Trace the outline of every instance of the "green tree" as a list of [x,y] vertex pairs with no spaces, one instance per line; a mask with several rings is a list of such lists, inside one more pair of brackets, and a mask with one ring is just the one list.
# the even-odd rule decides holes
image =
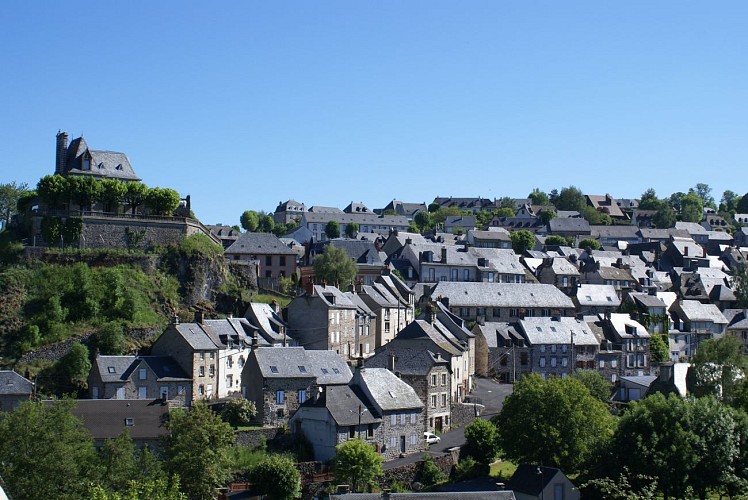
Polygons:
[[744,354],[744,346],[739,339],[731,335],[726,335],[720,338],[705,340],[699,344],[691,360],[692,365],[689,371],[689,380],[692,392],[698,396],[715,395],[728,404],[732,403],[738,389],[748,369],[748,359]]
[[594,498],[603,498],[611,500],[653,500],[657,498],[657,485],[654,477],[640,474],[632,477],[627,467],[625,467],[616,479],[605,477],[592,479],[581,485],[585,497]]
[[254,402],[243,398],[230,399],[224,406],[221,412],[221,418],[231,425],[236,427],[241,426],[246,426],[250,424],[252,419],[256,414],[256,407]]
[[440,209],[441,205],[439,203],[433,202],[428,205],[427,209],[429,213],[433,213]]
[[586,205],[586,199],[580,189],[574,186],[569,186],[561,189],[558,195],[558,199],[554,204],[558,210],[573,211],[577,211],[581,213]]
[[417,476],[420,483],[429,486],[445,482],[448,478],[446,474],[442,470],[435,462],[432,456],[427,453],[422,456],[421,467],[418,476]]
[[230,426],[221,420],[219,416],[212,412],[205,403],[200,401],[195,403],[190,410],[177,409],[170,413],[170,419],[167,425],[170,432],[165,441],[166,467],[168,472],[178,475],[183,489],[192,500],[213,499],[215,492],[215,488],[224,484],[230,478],[228,452],[234,441],[233,433]]
[[733,274],[734,280],[733,289],[737,300],[736,307],[744,309],[748,308],[748,268],[745,264],[734,270]]
[[498,454],[499,450],[498,431],[495,425],[489,421],[482,419],[476,419],[465,427],[464,433],[467,445],[467,452],[480,463],[489,464],[493,462]]
[[324,252],[315,257],[313,267],[314,267],[315,277],[318,282],[325,282],[329,284],[333,284],[339,288],[352,283],[358,273],[358,267],[342,248],[338,248],[331,245],[326,245]]
[[612,395],[613,385],[595,370],[579,370],[573,373],[573,377],[580,382],[587,388],[591,395],[602,402],[607,403]]
[[586,239],[582,239],[579,243],[579,248],[585,249],[589,248],[593,250],[598,250],[602,247],[599,241],[593,238],[584,238]]
[[644,210],[656,210],[660,207],[662,203],[657,196],[655,190],[652,188],[648,188],[641,196],[638,204],[638,208]]
[[135,446],[127,428],[116,438],[105,440],[104,444],[100,452],[100,459],[103,469],[102,480],[105,486],[109,491],[120,492],[125,492],[129,485],[129,481],[136,476]]
[[250,469],[249,476],[258,489],[258,493],[262,495],[267,495],[269,498],[281,500],[291,500],[301,497],[301,480],[299,472],[290,458],[279,455],[270,455],[255,466]]
[[564,237],[556,235],[550,235],[545,239],[545,243],[543,243],[547,246],[552,246],[550,245],[557,246],[555,245],[563,246],[567,245],[567,241]]
[[651,359],[653,363],[662,363],[667,361],[670,359],[669,340],[667,334],[652,334],[650,338],[650,343]]
[[148,187],[144,184],[140,182],[126,182],[126,190],[122,200],[131,211],[132,215],[136,214],[136,210],[145,202],[148,192]]
[[552,204],[547,194],[538,188],[534,188],[528,197],[531,201],[531,205],[547,205]]
[[145,204],[153,214],[164,216],[170,216],[179,206],[181,199],[179,193],[173,189],[156,187],[148,189],[144,202]]
[[48,245],[55,245],[62,242],[61,236],[62,236],[64,229],[64,225],[60,217],[46,216],[41,220],[41,233],[44,240]]
[[346,225],[345,230],[345,235],[349,238],[353,238],[355,237],[359,230],[359,226],[356,222],[351,222]]
[[89,356],[89,351],[83,344],[76,342],[71,347],[70,351],[59,360],[60,368],[72,385],[78,388],[82,389],[87,387],[87,379],[92,366]]
[[676,222],[676,214],[672,206],[668,203],[664,202],[657,210],[653,218],[653,222],[656,228],[663,229],[674,227]]
[[587,388],[579,381],[573,377],[544,379],[535,373],[522,377],[516,385],[513,394],[507,398],[501,411],[494,419],[499,432],[499,444],[506,457],[516,462],[541,463],[558,467],[570,474],[582,470],[588,460],[607,445],[613,433],[615,421],[604,403],[592,396]]
[[65,400],[50,403],[38,402],[22,402],[16,410],[5,414],[0,420],[0,475],[5,482],[5,490],[11,498],[21,500],[48,499],[74,499],[87,498],[87,483],[99,480],[99,468],[92,437],[86,432],[81,421],[72,414],[75,401]]
[[725,190],[721,198],[720,202],[719,211],[724,212],[735,213],[736,208],[738,203],[740,199],[739,195],[731,190]]
[[339,225],[337,221],[331,220],[326,224],[325,229],[325,234],[328,239],[334,239],[340,237],[340,229]]
[[114,321],[104,323],[100,328],[96,338],[96,344],[101,354],[106,355],[120,355],[124,353],[126,348],[127,342],[124,333],[122,325]]
[[669,199],[670,203],[674,210],[675,210],[680,213],[681,207],[681,202],[682,198],[686,195],[682,192],[676,192],[672,194],[671,195]]
[[590,206],[585,206],[582,211],[583,218],[588,221],[590,225],[612,225],[612,218],[608,214],[601,210],[596,209]]
[[703,209],[704,205],[702,199],[694,193],[688,193],[682,197],[680,201],[681,209],[681,219],[686,222],[700,222],[703,217]]
[[240,218],[240,222],[241,226],[245,231],[250,232],[256,232],[258,228],[259,224],[259,217],[257,212],[252,210],[247,210],[242,213]]
[[737,203],[736,208],[736,212],[739,213],[748,213],[748,196],[744,195],[740,199]]
[[544,209],[545,210],[541,210],[538,214],[538,218],[542,223],[546,225],[553,219],[557,217],[557,216],[556,212],[552,210],[548,210]]
[[375,480],[382,475],[382,458],[371,445],[359,439],[352,439],[336,446],[336,455],[333,461],[335,478],[337,482],[351,485],[352,492],[361,492],[366,486],[375,484]]
[[715,201],[711,194],[712,190],[707,183],[697,183],[694,187],[689,190],[689,193],[693,193],[697,195],[702,201],[702,206],[707,207],[716,208]]
[[71,176],[67,178],[67,184],[68,198],[73,202],[79,206],[81,210],[91,210],[92,204],[100,198],[101,186],[94,177],[86,175],[87,176]]
[[102,203],[105,212],[118,212],[119,203],[121,202],[125,195],[127,190],[126,183],[118,179],[105,179],[107,178],[99,180],[100,186],[99,199]]
[[127,488],[122,494],[115,492],[109,492],[99,485],[91,485],[87,497],[90,500],[188,500],[188,496],[180,491],[179,479],[175,475],[170,482],[164,479],[152,480],[141,478],[129,481]]
[[24,195],[28,194],[28,185],[24,183],[17,184],[14,180],[13,182],[0,184],[0,220],[2,223],[2,227],[5,228],[13,216],[17,211],[18,207],[18,203]]
[[47,175],[38,181],[36,191],[41,201],[51,209],[59,209],[63,208],[65,203],[68,199],[68,191],[66,178],[60,175]]
[[516,254],[522,254],[526,251],[535,247],[535,237],[532,232],[525,230],[518,230],[510,233],[510,238],[512,243],[512,247]]
[[269,215],[263,215],[259,220],[258,229],[260,232],[264,232],[269,233],[273,231],[275,224],[274,219]]
[[432,228],[433,224],[432,214],[433,213],[429,212],[420,211],[415,214],[414,218],[414,222],[418,227],[420,231],[424,231],[428,229]]

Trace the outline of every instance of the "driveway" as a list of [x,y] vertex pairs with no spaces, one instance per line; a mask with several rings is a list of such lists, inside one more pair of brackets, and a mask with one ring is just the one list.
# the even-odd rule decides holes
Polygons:
[[[500,412],[505,398],[512,393],[513,386],[509,384],[501,384],[491,379],[480,378],[476,380],[476,384],[470,396],[485,406],[480,418],[489,419]],[[465,445],[464,426],[460,426],[442,434],[440,442],[430,447],[428,453],[435,456],[444,455],[451,447],[461,447]],[[419,461],[423,454],[418,452],[405,457],[392,460],[383,464],[383,469],[387,470]]]

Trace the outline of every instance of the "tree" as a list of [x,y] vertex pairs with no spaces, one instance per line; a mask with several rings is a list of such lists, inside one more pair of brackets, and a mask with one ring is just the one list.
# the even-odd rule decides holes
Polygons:
[[509,208],[513,210],[514,210],[515,204],[514,199],[510,197],[506,196],[504,196],[498,200],[498,208]]
[[593,250],[598,250],[602,247],[599,241],[593,238],[585,238],[579,242],[579,248],[585,249],[589,248]]
[[8,183],[0,184],[0,221],[2,221],[2,227],[5,228],[10,221],[12,217],[17,211],[18,207],[18,203],[25,194],[28,193],[28,185],[24,183],[17,184],[15,181]]
[[651,335],[650,340],[651,359],[653,363],[662,363],[668,361],[670,357],[669,343],[668,334],[658,334],[656,333]]
[[653,218],[653,222],[656,228],[663,229],[674,227],[676,222],[676,214],[672,206],[668,203],[664,202],[657,210]]
[[422,458],[421,465],[421,469],[418,475],[419,482],[425,485],[430,486],[444,482],[448,479],[446,475],[442,470],[435,462],[431,455],[425,453]]
[[71,413],[76,402],[70,400],[63,400],[50,403],[38,402],[22,402],[18,408],[0,418],[0,476],[5,482],[4,487],[12,499],[36,499],[40,498],[71,499],[87,498],[86,485],[92,481],[98,481],[99,475],[98,461],[91,436],[86,431],[81,421]]
[[325,234],[328,239],[334,239],[340,237],[340,228],[338,222],[331,220],[326,224],[325,229]]
[[46,216],[41,220],[41,233],[44,240],[48,245],[55,245],[63,240],[60,240],[64,230],[64,225],[60,217]]
[[737,268],[733,273],[733,279],[734,283],[733,288],[737,300],[736,305],[737,308],[748,309],[748,268],[745,264]]
[[703,217],[703,211],[704,203],[700,197],[693,193],[688,193],[682,197],[680,201],[681,209],[681,220],[688,222],[700,222]]
[[358,273],[358,267],[342,248],[338,248],[331,245],[327,245],[323,253],[316,256],[313,264],[316,280],[319,282],[325,282],[329,284],[333,284],[338,287],[342,286],[346,286],[352,282]]
[[615,421],[604,403],[592,396],[587,388],[579,381],[573,377],[544,379],[535,373],[521,377],[512,394],[507,398],[501,411],[494,419],[499,432],[499,444],[505,455],[514,462],[541,463],[558,467],[569,473],[581,471],[588,460],[607,444],[613,433]]
[[356,222],[351,222],[346,225],[345,230],[345,235],[349,238],[353,238],[355,237],[359,230],[359,226]]
[[748,369],[748,359],[744,354],[744,346],[739,339],[731,335],[726,335],[720,338],[705,340],[699,344],[691,360],[692,365],[689,371],[689,380],[692,392],[698,396],[712,395],[718,397],[728,404],[732,403],[738,389]]
[[670,203],[674,210],[680,212],[681,208],[681,202],[682,198],[686,195],[682,192],[676,192],[672,194],[671,195],[669,199]]
[[716,208],[714,199],[711,195],[712,190],[707,183],[697,183],[693,188],[689,189],[689,193],[693,193],[697,195],[702,201],[702,205],[706,207]]
[[131,478],[136,477],[135,447],[127,428],[116,438],[105,440],[104,444],[100,453],[100,458],[103,468],[102,480],[108,491],[123,492],[127,490]]
[[567,241],[564,237],[557,235],[551,235],[546,238],[544,244],[547,246],[563,246],[567,245]]
[[73,386],[81,389],[87,387],[87,379],[92,366],[89,356],[89,351],[83,344],[76,342],[71,347],[70,352],[60,359],[60,368],[70,382]]
[[424,231],[432,227],[433,223],[431,211],[428,212],[420,211],[415,214],[414,218],[414,222],[418,227],[420,231]]
[[588,221],[590,225],[612,225],[612,218],[606,213],[593,207],[589,206],[585,206],[581,211],[584,219]]
[[542,223],[547,225],[554,217],[555,219],[557,215],[555,211],[543,209],[538,214],[538,218]]
[[522,254],[526,251],[535,247],[535,237],[532,232],[525,230],[518,230],[510,233],[510,238],[512,243],[512,247],[516,254]]
[[68,198],[67,182],[65,177],[56,174],[54,175],[48,175],[40,179],[37,185],[36,191],[41,201],[51,209],[62,209]]
[[170,216],[179,206],[181,199],[179,193],[173,189],[155,187],[148,190],[144,202],[153,214],[164,216]]
[[258,231],[263,232],[269,233],[273,231],[275,224],[274,219],[269,215],[265,215],[259,218]]
[[300,497],[301,493],[301,480],[299,472],[290,458],[278,455],[270,455],[255,466],[250,471],[249,476],[258,489],[257,492],[262,495],[267,495],[269,498],[283,500],[292,500]]
[[243,398],[230,399],[224,406],[221,412],[221,418],[231,425],[236,427],[249,425],[252,419],[256,414],[256,407],[254,402]]
[[122,325],[113,321],[102,324],[96,338],[97,340],[96,344],[101,354],[106,355],[120,355],[124,353],[127,345],[126,339],[123,330]]
[[464,433],[467,445],[467,452],[480,463],[489,464],[493,462],[498,454],[499,450],[498,433],[496,426],[492,423],[483,419],[476,419],[465,427]]
[[547,194],[538,188],[534,188],[528,197],[533,205],[547,205],[551,204],[550,200]]
[[725,190],[720,201],[719,212],[726,212],[735,213],[736,208],[738,203],[740,199],[739,195],[731,190]]
[[259,224],[259,217],[256,211],[247,210],[242,213],[240,218],[240,222],[241,226],[245,231],[250,232],[256,232]]
[[124,196],[122,197],[122,201],[131,209],[131,213],[135,216],[137,208],[145,202],[149,188],[144,184],[140,182],[127,182]]
[[586,205],[586,199],[580,189],[574,186],[571,186],[562,188],[558,195],[558,199],[554,204],[558,210],[573,211],[577,211],[581,212]]
[[382,458],[371,445],[359,439],[352,439],[336,446],[336,454],[333,463],[336,482],[350,484],[353,492],[361,492],[365,486],[374,484],[375,480],[382,474]]
[[67,186],[68,198],[80,207],[81,210],[91,210],[92,204],[100,198],[101,186],[94,177],[86,175],[87,176],[72,176],[67,178]]
[[105,212],[117,212],[119,204],[125,195],[127,190],[126,183],[118,179],[105,179],[107,178],[99,180],[100,186],[99,199],[102,203]]
[[178,409],[171,412],[169,421],[167,425],[170,432],[165,441],[166,467],[170,473],[178,475],[183,488],[192,500],[213,499],[216,487],[224,484],[230,477],[228,452],[235,439],[230,426],[213,413],[204,402],[199,401],[189,410]]
[[747,195],[742,196],[738,202],[737,203],[736,208],[736,212],[739,213],[748,213],[748,193],[745,194]]
[[613,388],[612,384],[596,371],[592,370],[579,370],[574,373],[573,377],[580,382],[587,388],[591,395],[602,402],[607,403],[611,397]]
[[141,478],[129,481],[127,488],[122,494],[114,492],[108,492],[99,485],[91,485],[88,493],[87,498],[91,500],[138,500],[142,499],[155,500],[188,500],[187,496],[180,491],[180,486],[178,477],[174,476],[170,482],[165,479],[153,480]]
[[652,188],[648,188],[641,196],[638,204],[638,208],[644,210],[656,210],[660,207],[662,203],[657,196],[655,190]]

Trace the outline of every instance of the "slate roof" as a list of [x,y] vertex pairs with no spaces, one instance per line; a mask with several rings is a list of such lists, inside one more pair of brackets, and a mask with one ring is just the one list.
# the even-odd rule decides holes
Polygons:
[[104,383],[119,382],[126,380],[125,375],[138,356],[97,356],[94,362],[94,366]]
[[332,219],[340,224],[347,224],[355,221],[359,226],[368,225],[400,227],[406,228],[410,225],[406,216],[382,216],[371,213],[355,213],[331,212],[313,212],[310,208],[310,211],[304,213],[304,218],[307,224],[316,223],[321,223],[325,224]]
[[547,318],[549,317],[528,317],[519,321],[519,324],[526,338],[531,345],[547,344],[572,344],[572,331],[574,345],[586,345],[599,346],[599,342],[585,322],[573,318],[565,317]]
[[682,300],[679,304],[680,309],[684,315],[684,320],[689,322],[700,321],[708,321],[717,324],[728,324],[727,320],[716,305],[712,304],[704,304],[695,300]]
[[361,408],[360,425],[381,422],[380,416],[373,414],[373,409],[368,401],[362,394],[360,396],[350,385],[332,385],[325,388],[316,402],[311,399],[304,403],[305,406],[325,407],[329,412],[331,416],[338,426],[359,425],[359,408]]
[[428,374],[435,364],[443,364],[449,367],[449,361],[442,357],[437,358],[436,354],[426,349],[417,349],[409,347],[404,343],[396,344],[389,343],[378,350],[375,354],[364,361],[367,368],[389,368],[390,359],[390,355],[395,355],[395,372],[405,375],[418,375],[422,376]]
[[606,209],[609,216],[621,218],[625,216],[618,205],[617,201],[608,194],[604,195],[585,195],[589,204],[596,209]]
[[180,323],[175,325],[170,325],[170,328],[174,328],[187,342],[193,350],[202,351],[217,350],[218,346],[214,341],[198,323]]
[[[518,492],[537,497],[554,479],[557,473],[563,473],[558,469],[545,466],[540,466],[529,464],[520,464],[512,477],[506,484],[507,488]],[[539,469],[542,474],[537,474]]]
[[671,242],[671,246],[677,250],[682,256],[697,257],[702,257],[706,255],[706,253],[703,247],[690,238],[682,238],[674,237]]
[[176,362],[171,356],[141,356],[131,367],[133,372],[141,362],[145,364],[155,373],[158,381],[186,381],[192,379]]
[[354,378],[354,384],[362,387],[371,397],[379,408],[383,411],[388,411],[402,409],[409,409],[422,408],[423,404],[413,388],[385,368],[364,368],[356,371]]
[[328,307],[355,309],[357,306],[342,292],[337,287],[328,285],[314,285],[313,289],[314,295],[320,298]]
[[748,311],[744,309],[726,309],[723,314],[729,322],[727,329],[742,330],[748,330]]
[[648,309],[651,308],[667,308],[666,304],[658,297],[647,293],[630,293],[629,296],[636,302]]
[[345,384],[349,382],[352,376],[350,369],[338,354],[332,351],[322,350],[306,350],[301,347],[262,347],[252,351],[251,355],[256,361],[263,377],[280,379],[287,378],[315,378],[319,385],[338,384]]
[[296,253],[286,245],[277,237],[271,233],[250,233],[248,232],[243,234],[225,250],[225,254],[252,255],[296,255]]
[[576,298],[580,306],[613,307],[618,307],[621,301],[613,285],[605,285],[583,284],[577,288]]
[[315,206],[311,206],[308,211],[311,212],[321,214],[332,214],[330,213],[338,214],[342,214],[344,211],[336,207]]
[[443,350],[447,355],[458,356],[467,351],[467,344],[463,345],[447,331],[450,337],[445,336],[445,329],[437,329],[436,325],[423,320],[415,320],[402,329],[390,343],[396,342],[396,345],[403,341],[412,340],[429,340],[435,344],[438,348]]
[[559,218],[557,217],[550,220],[548,224],[549,233],[561,232],[590,233],[590,226],[587,220],[580,218]]
[[12,370],[0,370],[0,395],[29,395],[33,393],[33,383],[24,377]]
[[[130,435],[134,440],[143,439],[158,439],[168,434],[166,423],[168,419],[168,406],[162,404],[161,400],[131,400],[97,399],[95,400],[77,400],[77,406],[71,411],[74,415],[82,419],[84,425],[95,439],[113,439],[119,436],[126,427],[129,431]],[[126,425],[126,419],[132,419],[132,425]]]
[[567,275],[578,276],[580,275],[579,271],[575,265],[570,262],[567,258],[564,257],[552,258],[551,267],[554,273],[558,275]]
[[453,282],[441,281],[432,289],[431,296],[435,298],[441,297],[448,298],[450,307],[513,307],[536,308],[574,308],[573,304],[570,298],[565,295],[553,285],[529,283],[495,283],[473,282]]
[[631,273],[628,269],[622,269],[610,266],[600,266],[598,273],[601,278],[605,280],[620,280],[635,281]]
[[595,225],[590,227],[591,237],[597,239],[604,238],[608,239],[613,238],[618,238],[626,240],[639,239],[639,227],[628,225]]
[[[643,338],[648,338],[650,335],[647,329],[637,321],[631,318],[629,314],[615,313],[611,313],[608,321],[611,327],[614,329],[617,336],[624,339],[629,338],[634,338],[638,337]],[[627,327],[631,327],[635,328],[635,334],[627,332]]]
[[478,326],[486,341],[487,346],[490,348],[504,347],[505,341],[510,340],[515,341],[519,340],[524,342],[524,337],[518,333],[512,324],[504,322],[487,322],[484,324]]
[[329,245],[344,250],[347,256],[359,265],[364,265],[383,266],[384,262],[380,256],[375,244],[371,241],[348,239],[334,239],[319,243],[317,252],[321,253],[325,247]]
[[708,231],[704,227],[697,223],[692,222],[688,222],[678,221],[675,225],[675,229],[687,231],[691,235],[707,235]]
[[443,225],[448,226],[473,227],[475,227],[476,221],[476,216],[447,216]]
[[269,304],[251,302],[244,316],[253,324],[257,326],[261,335],[268,341],[281,342],[284,340],[283,336],[280,332],[281,329],[287,329],[287,325],[283,319],[277,314]]
[[[135,173],[126,154],[125,153],[103,150],[90,150],[83,136],[72,141],[67,149],[65,171],[66,174],[80,175],[88,175],[98,177],[113,178],[131,181],[139,181],[141,180]],[[83,156],[87,150],[91,157],[90,170],[82,170],[82,164]]]

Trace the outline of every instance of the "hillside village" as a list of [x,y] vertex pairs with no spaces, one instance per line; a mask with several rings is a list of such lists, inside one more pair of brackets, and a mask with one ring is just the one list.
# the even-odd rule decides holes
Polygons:
[[[50,180],[41,180],[34,197],[26,198],[6,228],[21,232],[26,259],[63,246],[70,251],[148,251],[198,234],[222,249],[225,261],[251,275],[259,291],[277,294],[278,300],[250,303],[236,314],[213,314],[202,309],[172,311],[167,325],[153,340],[136,351],[112,355],[90,351],[91,367],[74,411],[99,445],[128,427],[137,446],[156,445],[168,431],[163,423],[170,412],[204,401],[217,410],[233,399],[248,399],[255,407],[252,424],[270,437],[276,428],[309,442],[318,471],[304,476],[306,483],[320,482],[339,445],[354,439],[368,443],[386,463],[429,452],[431,436],[444,437],[479,417],[485,405],[474,395],[479,379],[510,386],[535,373],[546,380],[592,370],[610,384],[608,406],[616,413],[656,392],[684,397],[691,395],[690,362],[703,342],[730,336],[740,341],[748,354],[748,295],[745,262],[748,252],[748,202],[733,194],[716,203],[705,184],[663,200],[646,190],[640,199],[617,199],[615,193],[584,193],[573,186],[549,193],[533,190],[528,197],[491,199],[455,196],[436,196],[432,202],[394,200],[380,207],[354,201],[344,208],[315,206],[312,200],[282,200],[272,213],[252,212],[241,218],[244,227],[204,224],[194,217],[189,197],[163,195],[165,206],[133,188],[141,181],[124,153],[90,149],[82,137],[69,142],[66,132],[57,134],[55,178],[78,179],[78,183],[115,182],[120,190],[113,203],[101,195],[54,198]],[[5,365],[0,373],[0,412],[13,412],[23,401],[41,398],[32,375]],[[319,264],[334,249],[354,263],[353,272],[332,275]],[[578,498],[579,490],[564,477],[562,497],[549,482],[548,498]],[[540,498],[544,490],[523,492],[517,477],[515,498]],[[510,498],[511,484],[491,498]],[[563,472],[547,466],[547,476]]]

